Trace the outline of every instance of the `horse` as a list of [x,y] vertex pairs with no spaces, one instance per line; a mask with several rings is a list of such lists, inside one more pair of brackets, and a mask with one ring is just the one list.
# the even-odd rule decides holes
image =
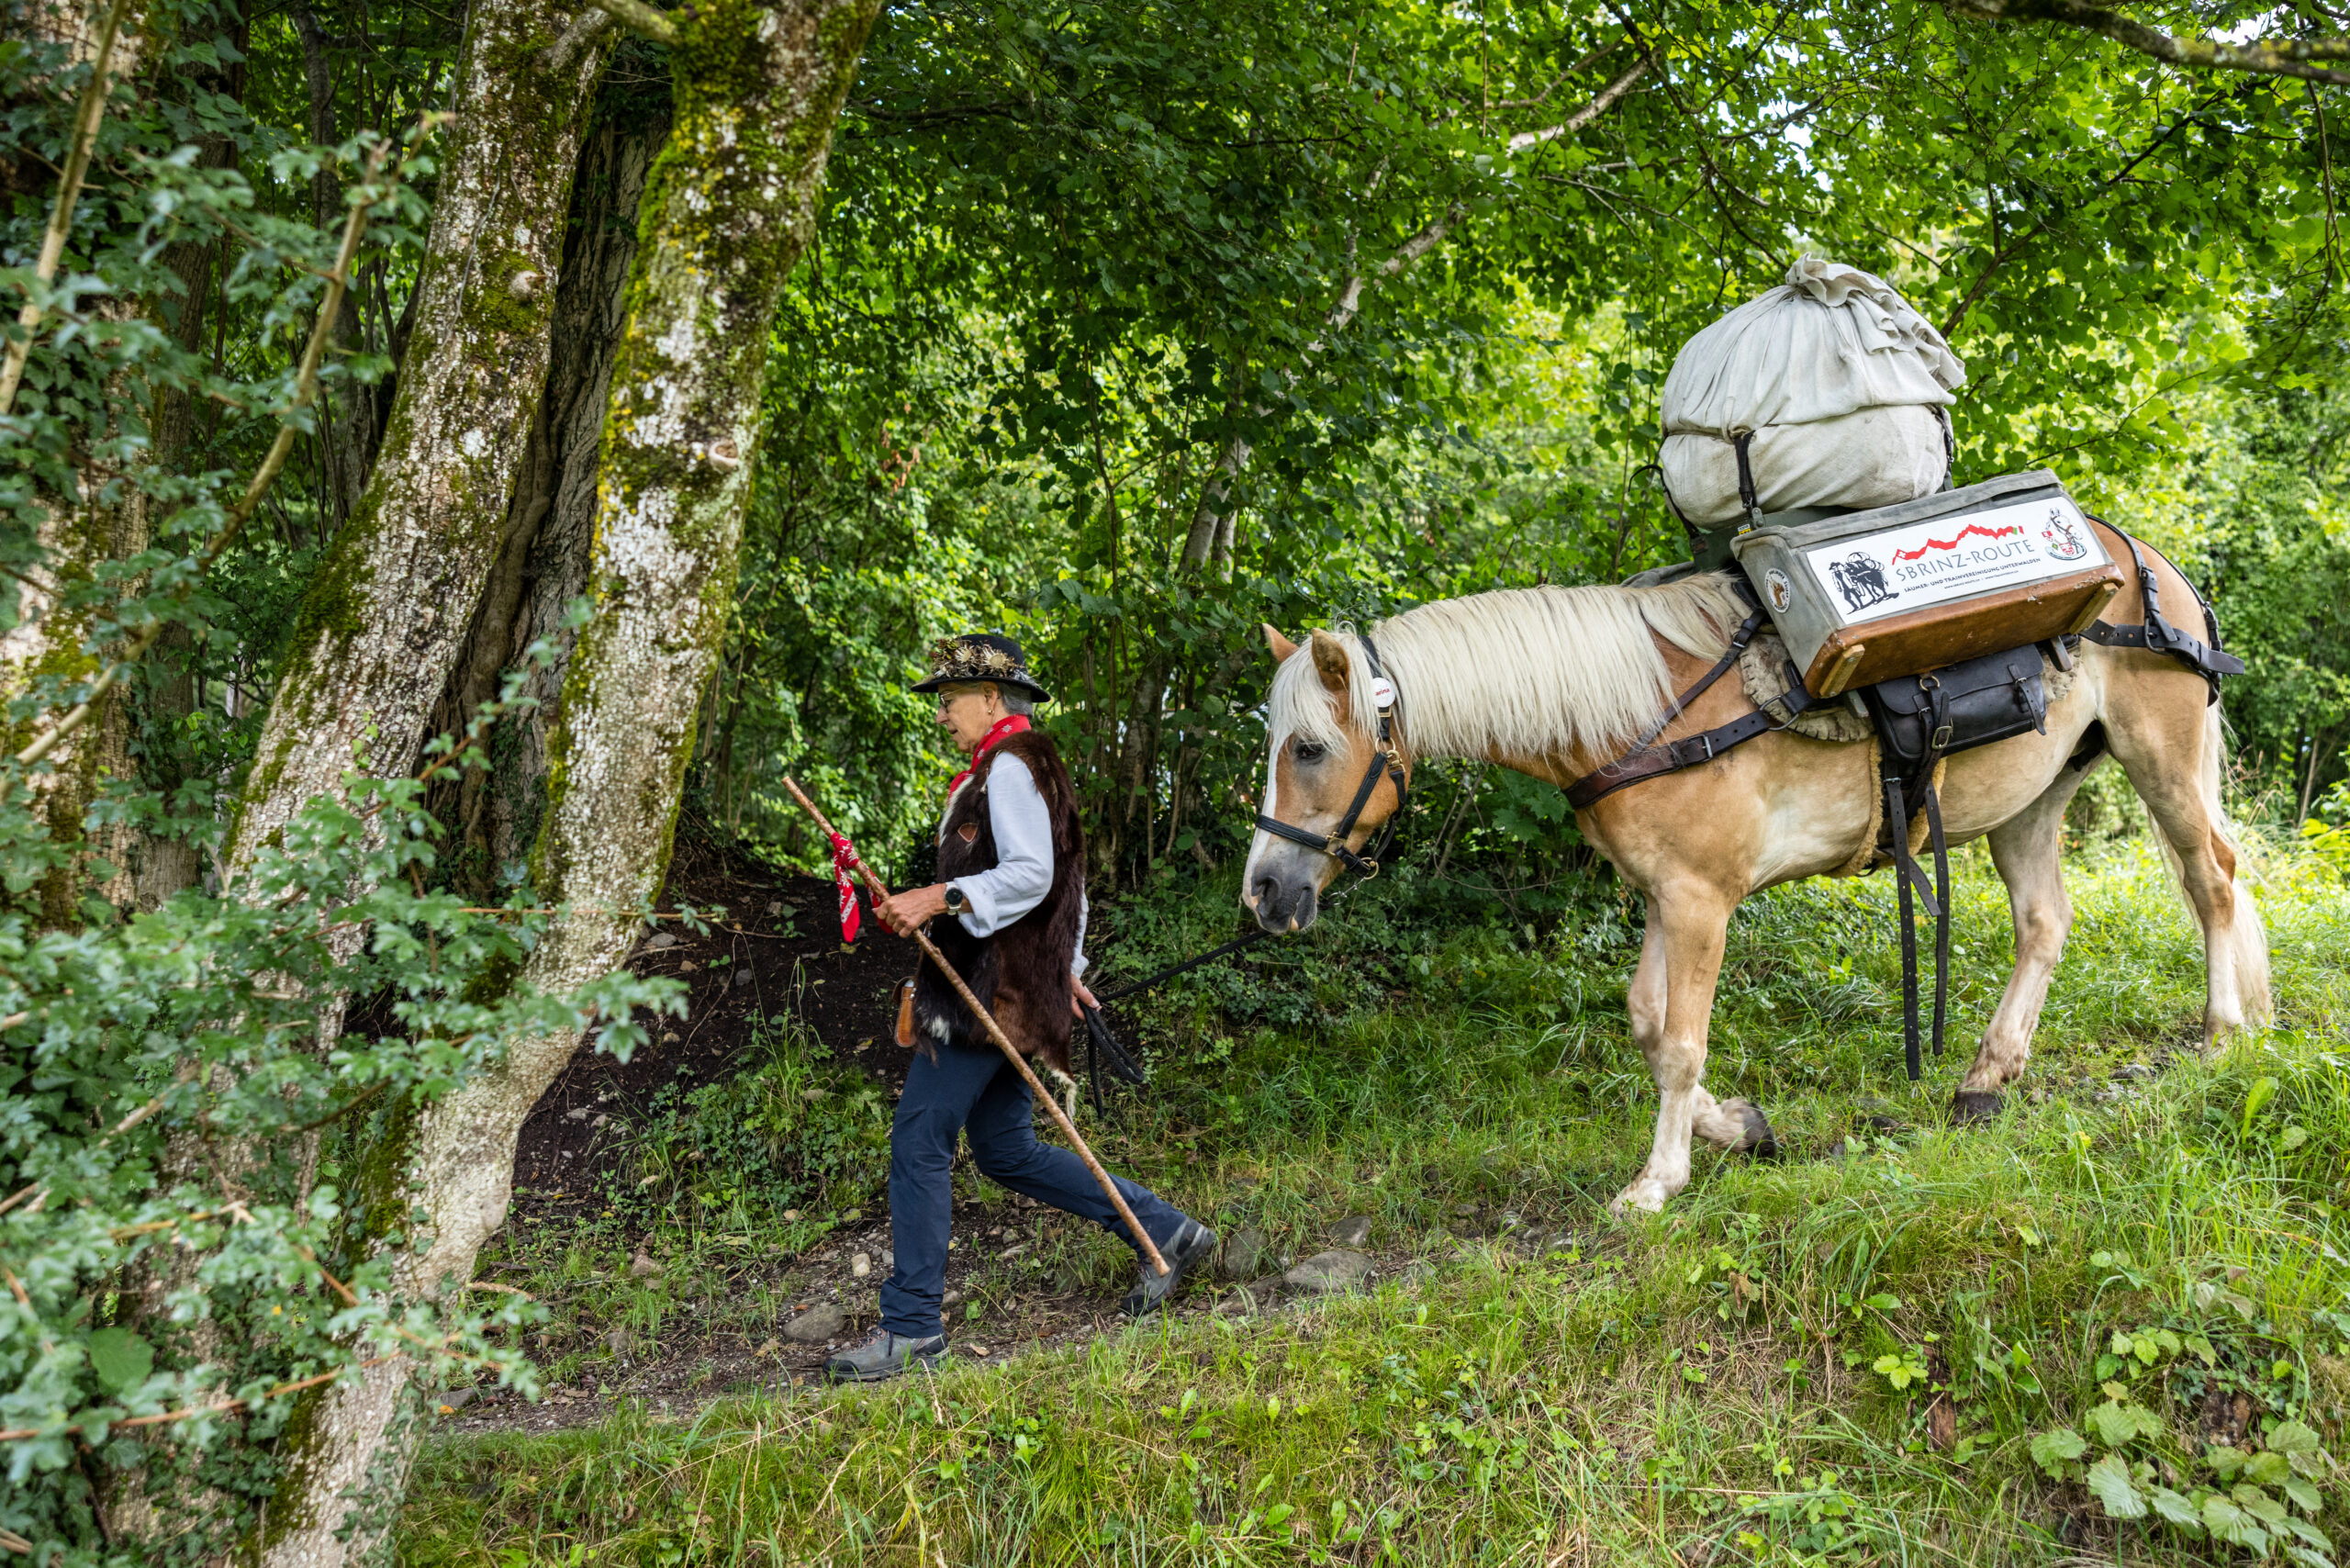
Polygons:
[[[1644,734],[1662,745],[1755,711],[1739,679],[1715,681],[1653,735],[1680,693],[1723,657],[1748,610],[1728,572],[1662,584],[1505,589],[1419,605],[1358,633],[1315,630],[1302,645],[1264,626],[1276,667],[1268,700],[1269,759],[1259,821],[1244,869],[1240,902],[1269,933],[1304,931],[1318,918],[1320,895],[1399,811],[1417,761],[1440,756],[1483,760],[1564,788],[1616,759]],[[2068,687],[2050,699],[2044,729],[1949,756],[1938,795],[1950,840],[1984,839],[2009,896],[2017,948],[2012,974],[1952,1103],[1955,1121],[1987,1120],[2025,1068],[2035,1027],[2073,918],[2060,867],[2065,809],[2088,773],[2111,755],[2150,812],[2177,888],[2202,932],[2207,980],[2206,1048],[2271,1016],[2266,936],[2250,893],[2236,883],[2237,848],[2221,804],[2223,742],[2219,706],[2204,677],[2162,652],[2083,641]],[[1579,830],[1645,902],[1643,946],[1626,1001],[1630,1027],[1661,1094],[1651,1148],[1642,1170],[1611,1204],[1614,1212],[1658,1211],[1689,1183],[1693,1134],[1726,1150],[1770,1153],[1776,1144],[1765,1114],[1746,1099],[1716,1100],[1702,1084],[1710,1015],[1731,912],[1750,894],[1799,879],[1869,868],[1884,812],[1871,744],[1811,739],[1779,727],[1697,765],[1618,789],[1575,812]],[[2111,626],[2135,626],[2146,614],[2141,583],[2129,581],[2100,615]],[[2150,564],[2159,602],[2193,603],[2193,588],[2158,554]],[[2112,559],[2136,553],[2131,540],[2098,523]]]

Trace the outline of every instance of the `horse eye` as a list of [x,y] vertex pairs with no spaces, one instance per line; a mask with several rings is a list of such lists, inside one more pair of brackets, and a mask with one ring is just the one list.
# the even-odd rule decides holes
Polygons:
[[1326,751],[1326,746],[1318,743],[1300,741],[1294,746],[1293,756],[1297,761],[1309,764],[1317,762],[1323,758]]

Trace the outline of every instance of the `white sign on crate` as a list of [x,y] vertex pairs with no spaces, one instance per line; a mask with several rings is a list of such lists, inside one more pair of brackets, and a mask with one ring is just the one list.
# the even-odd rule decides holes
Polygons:
[[1838,541],[1808,551],[1806,557],[1842,625],[1850,626],[1908,611],[2067,576],[2106,564],[2108,557],[2084,516],[2069,498],[2062,497],[1952,516]]

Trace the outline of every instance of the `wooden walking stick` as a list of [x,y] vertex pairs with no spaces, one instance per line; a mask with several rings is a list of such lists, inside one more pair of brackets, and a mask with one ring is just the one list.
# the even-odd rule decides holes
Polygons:
[[[1107,1172],[1101,1165],[1057,1099],[1050,1094],[1023,1056],[956,970],[950,966],[924,930],[916,927],[912,935],[927,959],[937,967],[996,1046],[1017,1070],[1065,1135],[1140,1247],[1147,1264],[1161,1277],[1172,1271]],[[868,892],[877,904],[890,897],[888,888],[789,777],[782,780],[786,789],[866,884]]]

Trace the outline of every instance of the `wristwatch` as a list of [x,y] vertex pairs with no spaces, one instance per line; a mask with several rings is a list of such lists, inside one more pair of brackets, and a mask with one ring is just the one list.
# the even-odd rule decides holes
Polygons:
[[943,897],[947,912],[958,915],[968,908],[968,902],[964,891],[958,885],[950,883],[946,886]]

